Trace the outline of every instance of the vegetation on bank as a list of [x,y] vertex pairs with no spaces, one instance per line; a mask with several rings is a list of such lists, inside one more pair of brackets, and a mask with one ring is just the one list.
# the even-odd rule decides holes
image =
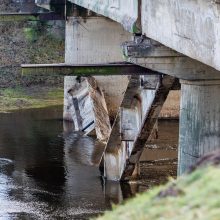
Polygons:
[[98,218],[98,220],[126,220],[130,219],[135,220],[192,220],[196,219],[203,220],[220,220],[220,198],[219,200],[220,190],[219,182],[220,180],[220,168],[209,166],[205,168],[199,169],[188,175],[181,177],[176,180],[172,180],[165,186],[161,186],[139,195],[135,198],[128,201],[124,205],[115,206],[112,211],[108,211],[105,215]]
[[[32,85],[40,84],[48,86],[59,86],[63,85],[63,77],[54,77],[50,76],[38,77],[30,77],[32,76],[24,77],[21,74],[21,69],[20,65],[27,63],[59,63],[64,62],[64,39],[54,37],[55,33],[51,33],[57,29],[54,28],[45,30],[45,26],[41,24],[36,25],[35,30],[33,27],[33,23],[29,24],[29,23],[5,23],[2,25],[0,25],[1,36],[0,41],[1,48],[0,49],[0,88],[25,87],[29,87]],[[42,28],[42,32],[40,32],[40,28]]]
[[61,105],[63,104],[63,88],[49,87],[32,86],[31,88],[20,87],[12,88],[0,89],[0,113],[4,113],[19,109],[38,108]]
[[[60,63],[64,62],[64,47],[65,25],[64,21],[16,21],[14,22],[0,22],[0,30],[1,34],[0,41],[0,112],[6,112],[17,109],[45,107],[51,105],[58,105],[63,104],[63,77],[53,76],[39,76],[38,74],[34,76],[22,76],[20,65],[26,63]],[[0,0],[0,12],[19,12],[25,4],[19,4],[10,0]],[[43,10],[35,6],[34,10],[36,10]],[[30,10],[34,9],[31,7]]]

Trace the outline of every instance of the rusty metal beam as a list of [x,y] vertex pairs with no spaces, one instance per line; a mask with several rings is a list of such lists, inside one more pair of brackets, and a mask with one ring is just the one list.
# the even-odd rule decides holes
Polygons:
[[41,13],[28,13],[24,12],[26,13],[0,13],[0,22],[7,22],[24,21],[39,21],[56,20],[64,20],[64,17],[61,16],[53,12]]
[[125,62],[123,63],[119,63],[97,64],[79,64],[75,65],[71,64],[63,64],[65,63],[57,64],[25,64],[21,65],[22,69],[22,74],[25,75],[51,75],[58,76],[56,75],[65,76],[86,76],[107,75],[143,75],[148,74],[150,75],[159,74],[159,73],[140,66]]

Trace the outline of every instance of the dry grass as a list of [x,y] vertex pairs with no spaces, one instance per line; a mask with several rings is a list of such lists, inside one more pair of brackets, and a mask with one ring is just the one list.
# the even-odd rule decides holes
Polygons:
[[55,88],[35,86],[35,87],[30,88],[26,89],[21,87],[14,88],[2,89],[0,91],[0,112],[9,112],[14,110],[32,108],[40,108],[50,106],[58,105],[62,105],[63,103],[63,89],[61,88]]

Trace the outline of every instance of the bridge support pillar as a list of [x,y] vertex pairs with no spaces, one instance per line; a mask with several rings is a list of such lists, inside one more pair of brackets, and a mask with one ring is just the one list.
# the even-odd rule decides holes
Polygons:
[[[123,57],[120,46],[123,42],[132,38],[131,34],[125,31],[121,25],[104,17],[97,16],[80,17],[69,17],[66,23],[66,32],[65,55],[65,63],[70,64],[95,64],[100,63],[123,62]],[[124,91],[125,91],[128,83],[128,76],[94,76],[98,84],[103,90],[110,118],[114,119],[122,100]],[[69,100],[72,100],[67,91],[76,83],[76,77],[72,76],[65,77],[64,88],[64,119],[71,120],[72,104]]]
[[211,80],[189,81],[181,80],[181,93],[180,118],[180,125],[179,148],[179,153],[178,174],[181,175],[203,155],[207,153],[220,148],[220,104],[219,100],[220,88],[220,80]]

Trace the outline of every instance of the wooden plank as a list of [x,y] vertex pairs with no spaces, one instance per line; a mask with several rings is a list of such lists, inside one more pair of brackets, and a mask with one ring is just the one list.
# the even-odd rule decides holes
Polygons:
[[160,84],[156,90],[156,91],[151,107],[145,116],[140,130],[134,142],[133,148],[130,156],[127,160],[126,162],[126,166],[122,176],[122,180],[125,180],[129,178],[132,174],[134,170],[136,165],[139,160],[145,145],[152,132],[161,110],[164,103],[170,90],[175,82],[175,78],[165,75],[162,79]]

